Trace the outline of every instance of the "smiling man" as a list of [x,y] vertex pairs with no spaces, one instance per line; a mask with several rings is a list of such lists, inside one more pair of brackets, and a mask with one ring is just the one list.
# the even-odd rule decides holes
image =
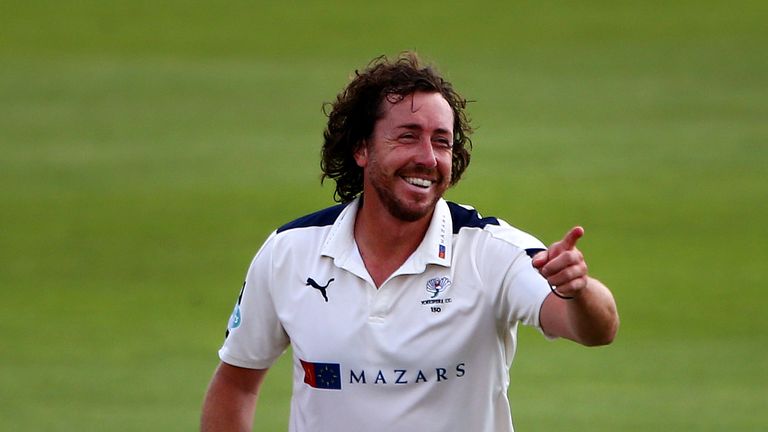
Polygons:
[[[354,232],[357,245],[366,267],[376,286],[380,286],[414,251],[423,238],[436,205],[449,185],[451,176],[453,137],[453,114],[450,106],[440,93],[418,92],[400,97],[390,97],[381,102],[382,117],[376,122],[372,133],[354,153],[355,162],[363,171],[363,202],[357,215]],[[388,232],[386,237],[380,232]]]
[[470,160],[470,127],[464,112],[466,101],[432,68],[421,64],[415,54],[407,53],[392,61],[380,57],[356,75],[331,106],[322,157],[323,178],[334,179],[339,204],[290,222],[272,233],[251,263],[219,354],[221,362],[211,382],[203,407],[202,431],[250,431],[257,398],[266,371],[290,344],[293,352],[293,384],[290,431],[383,431],[513,431],[508,397],[508,373],[516,348],[517,324],[533,325],[549,338],[563,337],[588,346],[611,343],[619,326],[616,306],[609,289],[588,274],[584,259],[576,245],[584,230],[577,226],[547,249],[537,239],[497,218],[481,217],[474,209],[445,201],[442,194],[460,179]]
[[453,143],[453,114],[446,100],[438,93],[417,92],[392,101],[386,100],[382,106],[383,116],[375,125],[373,133],[355,153],[355,161],[364,171],[364,191],[375,192],[371,199],[379,201],[385,206],[378,210],[385,210],[399,220],[414,222],[427,217],[448,186],[451,176],[451,159]]

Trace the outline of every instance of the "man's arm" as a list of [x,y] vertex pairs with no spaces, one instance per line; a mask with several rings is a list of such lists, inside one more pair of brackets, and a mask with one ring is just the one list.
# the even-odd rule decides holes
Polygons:
[[259,390],[268,369],[247,369],[234,366],[221,362],[212,379],[206,394],[202,410],[201,427],[201,432],[232,432],[251,431]]
[[541,252],[533,257],[533,264],[561,296],[551,293],[545,300],[541,308],[540,323],[545,333],[551,336],[566,338],[588,346],[605,345],[612,342],[618,330],[619,320],[615,301],[609,289],[599,281],[587,275],[587,267],[582,254],[576,247],[576,242],[584,233],[583,227],[575,227],[567,233],[563,240],[555,243],[546,251]]

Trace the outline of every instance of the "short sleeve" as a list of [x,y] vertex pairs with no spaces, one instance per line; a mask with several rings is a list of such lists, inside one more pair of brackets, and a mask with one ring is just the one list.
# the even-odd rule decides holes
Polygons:
[[536,253],[545,249],[544,244],[536,238],[500,220],[498,227],[487,227],[495,241],[486,243],[485,247],[487,254],[494,254],[487,257],[486,261],[499,263],[499,267],[496,271],[500,273],[500,294],[497,298],[498,318],[509,328],[516,326],[518,322],[537,328],[541,331],[540,320],[540,313],[542,304],[551,291],[546,279],[532,265],[532,256]]
[[247,273],[245,281],[228,324],[227,336],[223,345],[219,351],[219,357],[223,362],[240,367],[256,369],[269,368],[288,346],[289,339],[278,318],[271,293],[272,285],[272,252],[274,232],[267,240],[252,261]]
[[540,313],[542,304],[550,292],[548,283],[533,266],[531,257],[522,251],[510,265],[503,281],[503,300],[506,304],[504,308],[507,312],[505,318],[510,326],[518,322],[537,328],[541,331],[540,320]]

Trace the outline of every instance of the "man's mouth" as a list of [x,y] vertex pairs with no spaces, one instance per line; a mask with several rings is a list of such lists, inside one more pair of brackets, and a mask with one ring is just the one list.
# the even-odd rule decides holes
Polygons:
[[403,177],[404,180],[408,183],[415,186],[422,188],[429,188],[433,183],[433,181],[427,179],[412,177]]

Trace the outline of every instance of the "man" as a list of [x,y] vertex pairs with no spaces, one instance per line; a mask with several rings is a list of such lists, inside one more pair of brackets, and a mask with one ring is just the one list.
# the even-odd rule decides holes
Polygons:
[[548,338],[564,337],[585,345],[609,344],[617,333],[618,317],[612,294],[602,283],[588,276],[583,256],[575,246],[584,230],[577,226],[547,250],[537,239],[495,218],[481,218],[476,211],[441,199],[447,188],[458,181],[469,162],[469,126],[464,110],[466,102],[430,67],[422,66],[415,54],[405,54],[392,62],[380,57],[357,75],[332,105],[323,150],[323,177],[335,179],[338,205],[304,217],[279,228],[267,240],[253,260],[229,324],[228,335],[219,353],[222,361],[213,377],[203,406],[202,431],[250,431],[259,389],[269,367],[290,344],[293,351],[293,384],[290,431],[433,431],[496,432],[513,430],[507,394],[508,372],[516,347],[517,322],[539,328]]

